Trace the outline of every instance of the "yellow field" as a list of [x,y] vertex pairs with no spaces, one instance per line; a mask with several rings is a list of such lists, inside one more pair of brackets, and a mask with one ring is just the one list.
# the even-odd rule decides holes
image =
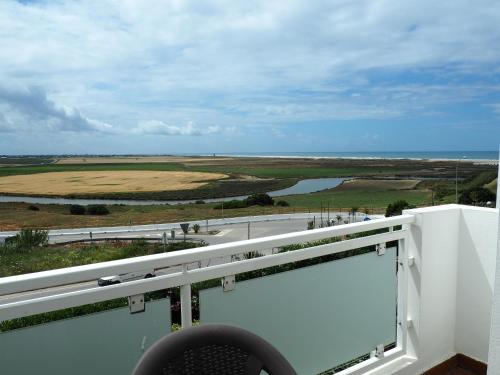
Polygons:
[[166,191],[195,189],[205,185],[210,181],[226,178],[227,175],[216,173],[161,171],[85,171],[81,172],[56,172],[0,177],[0,193],[24,194],[63,195],[82,193],[136,192]]
[[108,157],[70,157],[57,160],[56,164],[99,164],[122,163],[179,163],[202,162],[210,161],[212,162],[217,159],[232,160],[232,158],[223,157],[225,158],[217,157],[216,159],[208,157],[195,157],[173,156],[141,156],[135,157],[131,156],[129,157],[125,156],[115,157],[112,156]]

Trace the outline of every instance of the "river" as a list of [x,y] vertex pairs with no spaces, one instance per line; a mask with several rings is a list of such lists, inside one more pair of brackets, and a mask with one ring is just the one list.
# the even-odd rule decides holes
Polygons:
[[[168,204],[170,205],[196,203],[197,199],[183,200],[141,200],[119,199],[98,199],[76,198],[48,197],[23,196],[7,195],[0,195],[0,203],[17,202],[21,202],[33,204],[73,204],[86,205],[93,204],[116,205],[163,205]],[[340,185],[346,178],[318,178],[316,179],[307,179],[301,180],[296,184],[288,188],[269,192],[267,193],[273,197],[278,197],[297,194],[306,194],[336,187]],[[231,197],[203,199],[205,203],[224,202],[235,200],[242,200],[248,197],[248,195]]]

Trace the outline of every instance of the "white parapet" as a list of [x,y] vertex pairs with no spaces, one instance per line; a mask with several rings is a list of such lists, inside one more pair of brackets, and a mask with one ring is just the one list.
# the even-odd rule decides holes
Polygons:
[[498,216],[496,209],[452,205],[404,211],[416,217],[415,223],[410,225],[409,248],[409,255],[414,257],[414,265],[409,275],[408,290],[408,317],[414,323],[408,333],[408,354],[414,356],[417,360],[394,374],[413,374],[420,373],[459,353],[487,363],[488,357],[490,320],[493,302],[493,284],[495,273],[496,251],[496,232]]
[[[496,270],[494,286],[494,298],[490,332],[488,368],[488,374],[492,375],[500,373],[500,261],[496,261]],[[497,178],[497,196],[496,203],[498,219],[497,234],[497,260],[500,256],[500,178]],[[499,164],[499,172],[498,176],[500,177],[500,161]]]

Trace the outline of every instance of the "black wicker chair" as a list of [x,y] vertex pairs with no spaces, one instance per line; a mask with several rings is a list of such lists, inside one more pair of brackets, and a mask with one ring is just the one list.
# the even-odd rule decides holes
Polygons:
[[268,375],[296,375],[295,371],[281,353],[266,341],[258,336],[243,329],[226,325],[208,324],[182,330],[165,336],[150,347],[142,357],[134,370],[133,375],[259,375],[263,369]]

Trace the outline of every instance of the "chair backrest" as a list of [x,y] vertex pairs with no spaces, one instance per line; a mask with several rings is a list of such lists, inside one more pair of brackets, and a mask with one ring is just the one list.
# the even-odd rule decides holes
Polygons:
[[260,375],[262,370],[271,375],[297,375],[292,367],[280,352],[262,338],[246,330],[232,326],[216,324],[208,324],[189,328],[167,335],[151,346],[142,357],[134,370],[133,375]]

